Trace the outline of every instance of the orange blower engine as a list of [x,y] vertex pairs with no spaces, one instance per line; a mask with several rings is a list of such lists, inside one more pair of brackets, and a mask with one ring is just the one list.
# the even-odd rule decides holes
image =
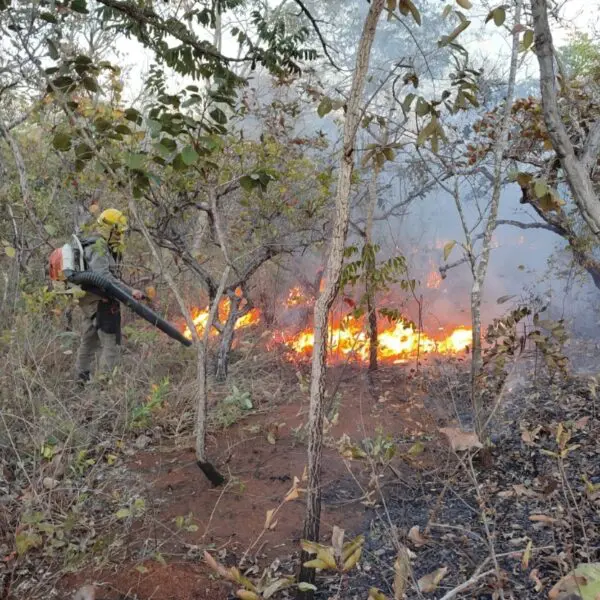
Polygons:
[[49,257],[49,276],[52,282],[61,285],[66,288],[71,287],[67,273],[72,273],[84,271],[86,269],[83,248],[78,237],[73,234],[72,241],[52,251]]

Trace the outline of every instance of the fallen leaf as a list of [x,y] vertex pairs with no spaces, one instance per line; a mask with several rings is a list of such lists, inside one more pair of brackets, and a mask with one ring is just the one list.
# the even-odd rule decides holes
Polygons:
[[410,566],[410,561],[408,552],[406,548],[401,547],[394,565],[394,600],[402,600],[409,580],[411,567]]
[[342,561],[342,554],[344,542],[344,530],[334,525],[332,535],[332,545],[334,552],[334,556],[339,565]]
[[530,580],[535,584],[535,591],[539,593],[543,588],[543,584],[540,578],[539,577],[539,573],[538,569],[534,569],[530,572],[529,576]]
[[483,448],[483,446],[475,432],[464,431],[458,428],[448,427],[440,428],[439,431],[446,436],[453,451],[467,451],[467,450]]
[[600,594],[600,563],[590,563],[579,565],[567,575],[559,580],[551,589],[548,596],[550,600],[565,600],[568,598],[577,598],[583,600],[596,600]]
[[427,539],[421,534],[419,526],[415,525],[409,531],[408,535],[408,539],[413,543],[415,547],[421,547],[427,543]]
[[417,583],[418,589],[423,593],[429,593],[435,591],[439,585],[442,579],[444,578],[448,571],[448,567],[441,567],[433,572],[426,575],[420,578]]
[[525,550],[522,557],[521,564],[523,570],[526,570],[528,568],[530,559],[531,559],[532,549],[532,542],[530,539]]
[[274,513],[275,515],[275,509],[269,509],[266,514],[266,518],[264,526],[264,529],[270,529],[272,528]]
[[90,585],[85,585],[78,589],[74,596],[73,600],[95,600],[96,596],[96,591],[94,586]]
[[575,422],[574,427],[576,430],[585,428],[587,425],[589,421],[590,417],[588,416],[584,416]]
[[533,522],[538,522],[546,524],[551,525],[557,522],[557,519],[554,518],[546,515],[540,514],[533,514],[535,515],[530,515],[529,520]]
[[522,429],[521,438],[526,444],[534,444],[537,437],[542,429],[542,425],[539,425],[532,430],[529,430],[525,428]]
[[533,490],[529,488],[528,488],[523,484],[516,484],[512,486],[517,496],[535,497],[539,495]]

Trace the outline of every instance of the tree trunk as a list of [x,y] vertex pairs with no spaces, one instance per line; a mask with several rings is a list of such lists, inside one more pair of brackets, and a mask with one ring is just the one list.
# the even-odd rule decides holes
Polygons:
[[[365,267],[365,291],[367,303],[368,325],[369,351],[369,371],[376,371],[378,368],[378,361],[377,357],[378,347],[377,315],[376,308],[376,297],[373,282],[373,278],[376,267],[376,261],[375,256],[370,253],[369,258],[366,262]],[[379,173],[378,163],[374,160],[369,187],[369,195],[367,211],[367,216],[365,228],[365,247],[373,246],[373,222],[374,214],[377,202],[377,185]]]
[[535,36],[535,48],[540,70],[540,86],[544,119],[550,140],[563,169],[575,203],[585,221],[596,236],[600,236],[600,203],[594,191],[593,185],[585,164],[576,156],[575,151],[559,112],[556,88],[553,46],[552,37],[548,20],[548,9],[546,0],[532,0],[531,4]]
[[234,294],[230,296],[230,309],[225,323],[219,337],[219,344],[217,352],[216,372],[215,377],[217,381],[222,382],[227,379],[228,369],[228,362],[233,342],[235,330],[235,326],[238,320],[243,314],[238,311],[241,298]]
[[[349,218],[349,198],[354,160],[354,144],[361,116],[361,103],[369,64],[371,48],[376,32],[378,22],[386,0],[372,0],[359,43],[353,79],[348,101],[344,131],[343,150],[337,186],[335,206],[335,220],[328,260],[324,277],[325,285],[315,304],[314,315],[314,348],[313,348],[309,414],[308,467],[307,501],[303,535],[305,539],[317,541],[319,537],[321,502],[321,463],[323,428],[323,403],[326,349],[328,314],[337,292],[342,269],[344,248]],[[303,550],[301,557],[301,567],[299,579],[302,582],[313,582],[315,575],[314,569],[305,568],[302,564],[310,558]],[[298,598],[305,600],[312,599],[314,595],[312,591],[298,591]]]
[[481,398],[479,387],[479,378],[482,367],[481,322],[481,307],[482,293],[489,261],[493,233],[496,228],[501,190],[503,181],[502,177],[503,155],[507,146],[518,61],[519,39],[519,30],[517,26],[520,22],[522,4],[522,0],[516,0],[510,68],[505,103],[498,140],[493,151],[494,168],[492,196],[489,212],[482,243],[482,252],[474,274],[471,297],[472,337],[471,386],[472,405],[476,432],[483,441],[485,433],[483,429],[484,418],[482,413]]

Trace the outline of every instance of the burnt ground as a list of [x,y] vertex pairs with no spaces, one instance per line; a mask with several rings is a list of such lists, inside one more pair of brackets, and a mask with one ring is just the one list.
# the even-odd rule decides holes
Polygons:
[[[546,598],[552,585],[578,563],[599,560],[598,538],[600,492],[594,485],[600,481],[598,429],[595,392],[587,375],[549,382],[541,370],[532,377],[532,360],[526,357],[512,373],[493,423],[491,460],[451,451],[439,427],[468,425],[466,360],[431,360],[416,374],[412,365],[386,366],[370,378],[360,366],[337,367],[329,371],[330,417],[324,452],[322,539],[329,542],[333,525],[344,528],[348,537],[364,533],[366,540],[360,566],[343,579],[322,574],[318,579],[318,598],[366,599],[371,585],[393,598],[394,565],[400,544],[411,550],[412,579],[405,598],[438,598],[476,574],[497,570],[506,598]],[[302,380],[309,369],[279,362],[267,394],[253,387],[254,409],[227,427],[212,431],[209,447],[210,458],[228,475],[229,483],[222,489],[211,488],[195,464],[191,438],[180,432],[176,437],[149,431],[147,447],[138,451],[132,441],[120,454],[103,494],[114,506],[130,506],[129,515],[97,515],[95,526],[96,557],[54,574],[46,572],[31,558],[13,578],[12,598],[35,597],[45,576],[54,586],[40,597],[68,598],[82,584],[96,583],[99,598],[110,600],[222,600],[233,598],[235,590],[212,573],[201,558],[206,549],[228,567],[241,563],[249,576],[258,576],[268,567],[274,575],[293,573],[297,563],[304,510],[303,497],[283,503],[297,476],[301,481],[307,459],[303,426],[307,412],[307,393]],[[492,571],[455,598],[493,599],[499,581]],[[414,585],[420,577],[446,566],[447,574],[433,593],[419,594]],[[560,422],[573,434],[567,446],[577,445],[562,460],[547,453],[557,452],[556,431]],[[262,530],[268,510],[278,509],[272,529]],[[369,450],[367,458],[349,458],[358,447]],[[36,586],[21,585],[26,573],[37,580]],[[384,449],[395,446],[396,455],[388,462]],[[222,425],[232,419],[221,415],[215,422]]]

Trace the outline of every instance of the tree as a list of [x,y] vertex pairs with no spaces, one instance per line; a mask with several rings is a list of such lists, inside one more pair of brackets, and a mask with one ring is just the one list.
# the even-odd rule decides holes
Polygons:
[[[324,277],[325,285],[315,304],[314,315],[314,344],[311,375],[309,421],[307,505],[303,533],[304,538],[313,541],[318,541],[321,505],[321,462],[323,427],[323,405],[326,347],[328,314],[336,295],[341,274],[344,254],[344,246],[348,227],[350,186],[354,164],[354,146],[356,135],[360,122],[362,96],[369,66],[370,53],[378,24],[386,0],[372,0],[359,43],[351,90],[349,95],[344,126],[344,139],[335,200],[335,220]],[[303,566],[299,578],[301,582],[314,582],[314,570]],[[313,598],[313,591],[299,592],[299,598]],[[308,561],[308,554],[303,551],[301,559],[302,563]]]
[[600,205],[589,172],[590,166],[596,163],[600,146],[600,118],[590,125],[588,134],[581,151],[577,151],[568,134],[567,129],[560,116],[554,63],[555,57],[551,32],[548,17],[548,6],[546,0],[532,0],[532,13],[535,36],[535,48],[540,71],[540,87],[544,119],[550,141],[564,171],[574,201],[583,218],[595,236],[600,236]]

